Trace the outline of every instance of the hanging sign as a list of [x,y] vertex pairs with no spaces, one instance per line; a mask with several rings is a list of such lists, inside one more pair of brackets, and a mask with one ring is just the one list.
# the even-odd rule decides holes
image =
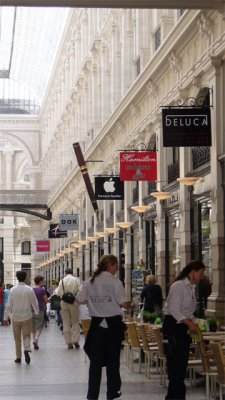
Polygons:
[[211,125],[210,108],[173,108],[169,109],[163,109],[162,112],[163,140],[163,147],[185,147],[194,146],[192,147],[201,146],[211,146]]
[[48,240],[44,241],[36,241],[36,252],[50,252],[50,241]]
[[123,200],[124,198],[124,182],[120,181],[120,177],[114,177],[105,176],[103,177],[95,177],[95,195],[96,199],[103,200]]
[[157,181],[157,153],[153,152],[143,151],[144,152],[136,151],[129,151],[125,152],[120,152],[120,180],[125,181]]
[[78,230],[79,228],[79,215],[77,214],[62,214],[60,215],[59,216],[59,229],[63,231],[74,230]]
[[67,231],[64,231],[60,230],[59,225],[60,224],[50,224],[50,228],[48,232],[48,238],[54,239],[56,238],[67,237]]

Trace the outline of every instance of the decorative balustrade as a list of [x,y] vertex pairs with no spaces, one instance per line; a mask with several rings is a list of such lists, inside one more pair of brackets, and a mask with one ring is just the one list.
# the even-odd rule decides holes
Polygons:
[[206,146],[204,147],[197,147],[192,149],[192,154],[193,170],[197,169],[198,168],[203,165],[208,164],[206,163],[210,162],[210,147]]
[[179,161],[180,160],[178,160],[173,163],[168,165],[168,184],[173,182],[176,181],[177,178],[179,178],[180,171],[179,173],[180,166]]

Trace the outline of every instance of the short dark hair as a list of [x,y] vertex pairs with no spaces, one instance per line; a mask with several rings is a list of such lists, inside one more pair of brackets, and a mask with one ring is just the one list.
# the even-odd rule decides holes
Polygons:
[[26,280],[27,274],[25,270],[20,270],[16,272],[16,276],[19,282],[24,282]]
[[66,274],[73,274],[73,272],[72,268],[67,268],[65,271]]
[[35,284],[39,284],[40,282],[44,280],[44,277],[40,275],[37,275],[34,279]]

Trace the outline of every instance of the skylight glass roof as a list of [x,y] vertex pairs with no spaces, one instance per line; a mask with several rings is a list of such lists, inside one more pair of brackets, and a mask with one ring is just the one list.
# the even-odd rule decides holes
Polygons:
[[[58,48],[60,43],[70,9],[68,8],[59,8],[11,7],[0,7],[0,100],[4,99],[6,89],[10,100],[17,98],[21,98],[28,93],[30,97],[34,97],[37,103],[41,105],[54,63]],[[23,87],[23,90],[18,91],[18,87]]]

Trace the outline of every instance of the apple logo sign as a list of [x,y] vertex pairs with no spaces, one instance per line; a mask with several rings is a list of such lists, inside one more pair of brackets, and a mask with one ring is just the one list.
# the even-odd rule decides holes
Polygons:
[[114,188],[115,182],[114,183],[113,178],[108,179],[110,180],[104,182],[103,187],[106,193],[107,191],[107,193],[111,192],[111,193],[115,191],[115,186]]

